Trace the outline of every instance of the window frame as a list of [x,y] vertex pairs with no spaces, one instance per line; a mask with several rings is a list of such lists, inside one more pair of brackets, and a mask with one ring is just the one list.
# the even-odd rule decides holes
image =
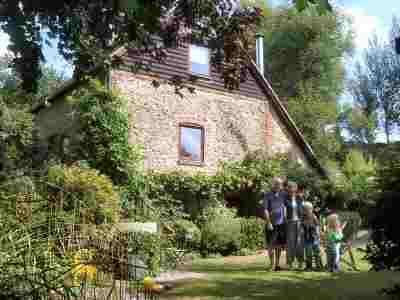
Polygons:
[[[193,44],[189,44],[188,51],[188,72],[192,75],[198,77],[202,77],[208,79],[211,77],[211,55],[210,48],[205,45],[192,43]],[[191,52],[192,46],[207,49],[207,58],[208,68],[208,72],[207,74],[201,73],[199,73],[192,71],[192,67]]]
[[[178,162],[179,164],[188,165],[203,166],[205,161],[205,127],[199,124],[187,122],[183,122],[178,124],[178,144],[177,142],[178,148]],[[186,159],[181,155],[182,143],[182,128],[186,128],[199,129],[201,130],[201,159],[199,160],[192,160]]]

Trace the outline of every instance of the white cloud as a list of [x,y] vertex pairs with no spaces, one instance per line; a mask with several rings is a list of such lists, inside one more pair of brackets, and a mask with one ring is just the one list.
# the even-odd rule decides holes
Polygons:
[[7,51],[7,47],[9,43],[9,39],[8,35],[1,31],[0,32],[0,56],[5,54]]
[[358,50],[366,48],[368,45],[368,41],[371,37],[374,32],[380,34],[384,33],[384,27],[382,22],[377,16],[369,15],[364,9],[357,7],[349,7],[344,9],[345,13],[351,17],[353,22],[353,28],[355,35],[355,45]]

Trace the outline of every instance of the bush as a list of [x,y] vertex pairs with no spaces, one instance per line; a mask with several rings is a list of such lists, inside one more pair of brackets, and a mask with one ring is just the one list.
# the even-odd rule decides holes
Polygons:
[[257,250],[263,248],[265,244],[265,238],[264,240],[265,232],[265,223],[259,219],[255,218],[240,218],[241,228],[241,234],[240,245],[242,249]]
[[400,211],[400,192],[386,192],[381,194],[374,209],[371,213],[370,224],[372,232],[371,238],[372,240],[367,246],[367,253],[366,258],[372,265],[374,270],[380,270],[384,269],[391,270],[400,270],[400,262],[399,258],[400,250],[400,232],[398,229],[400,225],[400,220],[397,213]]
[[400,250],[400,232],[398,229],[400,225],[400,219],[398,215],[400,208],[400,161],[395,161],[390,163],[379,171],[379,176],[377,181],[380,187],[383,192],[377,197],[376,205],[370,212],[369,224],[372,232],[371,237],[372,241],[367,246],[367,253],[366,258],[372,265],[375,270],[387,269],[388,270],[400,270],[400,262],[399,258]]
[[128,250],[128,254],[136,256],[144,262],[148,268],[150,275],[156,276],[160,273],[161,269],[161,259],[163,244],[164,242],[161,238],[159,234],[151,233],[135,233],[135,239],[134,244]]
[[174,222],[174,227],[176,232],[176,236],[177,240],[185,241],[186,245],[185,246],[192,250],[197,250],[200,248],[201,234],[200,229],[192,222],[188,220],[183,219],[179,219]]
[[240,256],[248,256],[255,255],[256,253],[256,251],[254,249],[242,248],[238,250],[235,254],[235,255]]
[[80,213],[84,220],[90,223],[102,223],[105,221],[108,223],[114,223],[119,220],[120,212],[120,196],[113,185],[111,179],[104,175],[100,175],[97,170],[78,166],[70,166],[56,165],[49,168],[48,175],[48,181],[49,183],[47,191],[51,204],[58,206],[69,215],[74,214],[76,209],[80,209]]
[[204,213],[202,220],[203,225],[202,230],[201,251],[203,255],[207,255],[211,253],[218,253],[225,256],[230,255],[236,252],[240,249],[241,229],[240,219],[236,217],[236,212],[234,210],[223,207],[214,207],[206,209]]

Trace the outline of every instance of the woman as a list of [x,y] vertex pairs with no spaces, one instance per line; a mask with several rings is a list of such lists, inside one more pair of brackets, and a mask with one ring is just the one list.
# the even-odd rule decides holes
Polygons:
[[287,235],[286,233],[287,241],[287,264],[290,270],[293,268],[293,263],[295,259],[297,260],[298,268],[301,269],[303,268],[304,256],[304,243],[302,226],[303,212],[303,203],[302,199],[297,196],[297,190],[298,188],[296,183],[289,181],[288,184],[288,194],[285,203],[286,209]]

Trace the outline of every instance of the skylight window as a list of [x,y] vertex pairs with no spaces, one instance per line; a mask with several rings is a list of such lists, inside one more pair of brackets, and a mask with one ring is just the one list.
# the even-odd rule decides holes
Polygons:
[[190,45],[189,57],[190,63],[190,69],[191,73],[196,74],[208,76],[210,72],[210,68],[209,64],[210,60],[210,56],[209,49],[205,47],[194,45]]

